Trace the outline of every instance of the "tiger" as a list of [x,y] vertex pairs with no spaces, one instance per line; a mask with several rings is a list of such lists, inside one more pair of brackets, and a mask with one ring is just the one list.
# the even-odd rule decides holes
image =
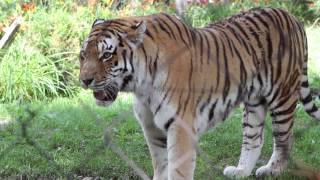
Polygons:
[[194,175],[199,137],[205,132],[220,122],[225,121],[233,109],[243,104],[242,130],[243,129],[241,152],[238,165],[225,167],[223,174],[228,177],[235,178],[250,176],[259,158],[264,140],[263,134],[266,115],[269,111],[272,120],[273,152],[267,164],[257,169],[255,173],[257,177],[272,175],[279,175],[288,166],[288,160],[293,144],[293,121],[297,102],[301,101],[306,112],[315,119],[320,120],[320,112],[315,104],[310,92],[307,74],[308,51],[306,34],[303,24],[287,11],[277,8],[266,7],[250,9],[229,17],[224,20],[210,24],[201,28],[195,28],[188,26],[177,16],[164,13],[135,17],[125,17],[106,20],[102,19],[95,20],[88,36],[82,45],[79,56],[80,66],[80,83],[82,87],[91,89],[96,103],[101,106],[107,106],[116,100],[119,92],[131,92],[134,96],[133,109],[144,134],[151,156],[153,168],[153,179],[157,180],[168,179],[193,179]]

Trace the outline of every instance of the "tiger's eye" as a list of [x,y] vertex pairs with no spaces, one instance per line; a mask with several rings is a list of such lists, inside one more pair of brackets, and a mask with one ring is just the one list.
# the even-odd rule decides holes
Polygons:
[[103,61],[104,62],[105,62],[112,57],[112,54],[108,52],[105,52],[102,57]]

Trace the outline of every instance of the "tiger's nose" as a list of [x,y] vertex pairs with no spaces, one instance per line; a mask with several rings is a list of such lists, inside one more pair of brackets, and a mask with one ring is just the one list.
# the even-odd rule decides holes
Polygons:
[[88,79],[82,80],[83,83],[87,86],[88,86],[92,83],[94,79],[92,78],[93,79]]

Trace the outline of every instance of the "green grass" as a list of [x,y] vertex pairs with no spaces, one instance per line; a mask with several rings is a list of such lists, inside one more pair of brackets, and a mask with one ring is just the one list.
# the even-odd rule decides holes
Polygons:
[[[51,102],[35,102],[18,106],[11,104],[2,105],[0,114],[4,117],[15,118],[16,122],[10,125],[4,130],[0,132],[0,177],[10,177],[20,175],[27,175],[31,177],[65,177],[69,175],[98,176],[106,178],[128,177],[132,179],[138,179],[133,170],[115,153],[109,148],[104,147],[103,140],[105,128],[110,128],[111,142],[115,144],[131,159],[150,176],[152,175],[152,168],[147,146],[140,127],[133,116],[131,109],[132,97],[123,93],[111,107],[105,108],[96,106],[90,94],[82,91],[79,96],[71,99],[63,98],[58,98]],[[223,167],[236,164],[239,158],[241,143],[241,109],[237,109],[229,120],[206,133],[201,139],[199,145],[203,152],[198,157],[196,171],[196,179],[211,179],[208,177],[217,177],[214,179],[225,179],[221,174]],[[320,170],[320,126],[314,126],[314,121],[299,107],[296,117],[297,121],[294,131],[296,140],[292,155],[293,159],[302,161]],[[272,153],[270,118],[268,121],[265,133],[266,140],[258,166],[264,164]],[[21,123],[27,123],[28,137],[37,143],[32,147],[22,136]],[[35,112],[35,117],[29,122],[26,108]],[[299,178],[286,173],[279,178]],[[44,156],[39,154],[44,151],[52,160],[48,161]],[[215,170],[212,166],[217,166],[221,171]],[[12,147],[13,142],[18,143]],[[303,128],[310,125],[308,129]]]
[[316,27],[307,27],[306,30],[308,39],[309,59],[308,66],[309,80],[311,84],[311,88],[314,90],[319,92],[320,86],[320,55],[319,51],[320,45],[319,46],[320,38],[320,27],[318,26],[314,26]]

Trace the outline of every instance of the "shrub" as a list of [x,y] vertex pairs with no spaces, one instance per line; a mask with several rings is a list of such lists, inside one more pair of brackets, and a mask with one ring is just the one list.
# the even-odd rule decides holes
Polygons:
[[68,12],[63,9],[54,9],[48,10],[39,8],[33,13],[29,13],[24,16],[24,22],[18,34],[8,49],[1,53],[0,68],[0,102],[9,102],[20,99],[29,101],[34,100],[39,100],[51,98],[59,96],[69,96],[77,92],[77,64],[79,48],[82,40],[84,39],[87,25],[75,18]]
[[230,16],[243,10],[246,10],[255,7],[276,7],[284,9],[291,13],[304,23],[308,24],[312,23],[316,21],[320,18],[320,0],[314,1],[315,2],[311,5],[303,1],[293,1],[289,0],[283,1],[274,0],[264,1],[262,0],[257,3],[257,2],[249,0],[235,0],[231,3],[226,5],[218,5],[210,4],[206,6],[200,7],[197,5],[191,5],[188,9],[186,16],[186,20],[188,24],[197,27],[206,25],[210,22],[214,22],[222,19],[226,17],[226,16]]
[[[161,5],[143,7],[144,10],[137,10],[129,5],[118,11],[112,11],[102,3],[98,4],[94,7],[88,7],[79,5],[75,2],[71,1],[56,1],[46,5],[41,5],[36,7],[34,11],[25,12],[24,17],[24,22],[18,33],[18,35],[7,50],[0,52],[0,82],[0,102],[11,102],[19,99],[28,101],[35,100],[41,100],[61,96],[69,96],[76,93],[78,88],[78,55],[80,47],[90,30],[91,25],[95,18],[100,18],[109,19],[112,17],[148,14],[158,12],[160,7],[164,9]],[[6,14],[8,17],[17,12],[22,12],[19,6],[10,5],[11,9]],[[9,2],[0,5],[0,11],[4,7],[9,7]],[[0,15],[0,21],[5,20]]]
[[71,95],[74,89],[62,80],[67,72],[58,68],[56,65],[59,61],[54,61],[45,56],[38,50],[34,48],[30,42],[20,36],[18,36],[16,41],[20,41],[9,48],[2,59],[0,71],[0,102],[11,102],[18,99],[25,100],[33,100],[46,99],[50,97],[55,97],[59,95]]

